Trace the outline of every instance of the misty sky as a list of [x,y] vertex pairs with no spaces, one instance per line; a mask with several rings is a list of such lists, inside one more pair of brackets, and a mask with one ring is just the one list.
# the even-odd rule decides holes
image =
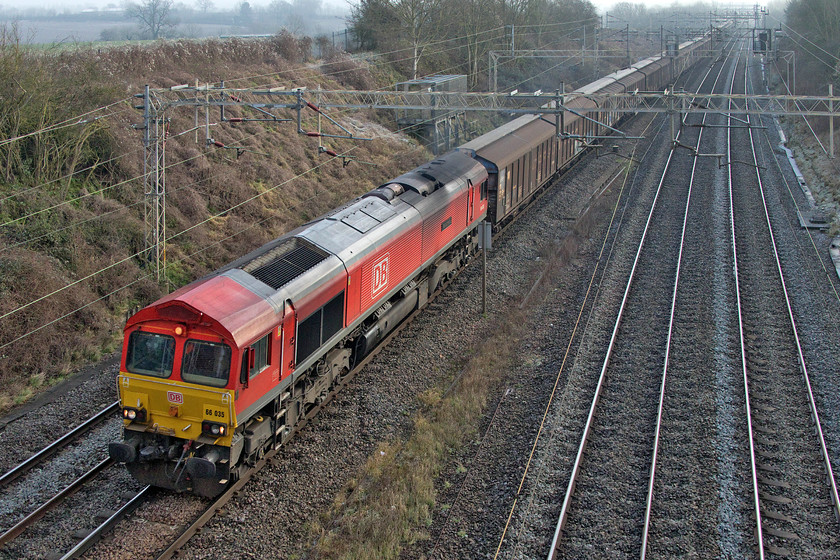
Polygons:
[[[0,7],[13,7],[21,9],[34,8],[43,8],[68,9],[72,11],[80,11],[86,8],[103,8],[109,5],[114,6],[119,6],[123,4],[122,0],[16,0],[12,2],[8,0],[0,0]],[[629,0],[634,3],[643,3],[649,7],[658,7],[669,6],[673,4],[680,4],[695,3],[697,0]],[[323,0],[323,5],[334,7],[341,11],[348,11],[353,0]],[[242,0],[213,0],[217,9],[231,9],[240,4]],[[592,0],[600,12],[607,10],[619,0]],[[740,7],[752,7],[751,3],[743,2],[714,2],[718,6],[734,5]],[[271,0],[248,0],[252,6],[259,6],[268,5]],[[183,3],[187,5],[196,5],[195,0],[176,0],[176,3]]]

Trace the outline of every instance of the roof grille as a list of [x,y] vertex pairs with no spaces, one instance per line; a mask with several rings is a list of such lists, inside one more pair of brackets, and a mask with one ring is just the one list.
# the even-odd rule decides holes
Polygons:
[[259,280],[276,290],[315,266],[327,258],[328,253],[313,247],[297,242],[281,245],[260,258],[254,260],[242,268],[247,272]]

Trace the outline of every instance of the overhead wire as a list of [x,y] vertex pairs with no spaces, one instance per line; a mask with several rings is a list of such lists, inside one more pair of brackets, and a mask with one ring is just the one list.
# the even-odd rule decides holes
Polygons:
[[[143,147],[134,150],[125,152],[118,156],[112,157],[106,160],[100,161],[61,176],[18,191],[13,192],[0,199],[0,203],[9,199],[31,193],[33,191],[47,187],[59,182],[69,179],[76,175],[88,172],[92,172],[97,169],[143,151]],[[169,136],[172,138],[191,132],[193,129]],[[1,227],[6,224],[0,224]]]
[[[84,219],[50,231],[35,237],[28,238],[22,241],[4,246],[0,249],[0,253],[33,243],[63,232],[101,219],[105,217],[127,211],[135,207],[146,203],[146,199],[141,199],[134,202],[109,211],[97,214],[89,218]],[[192,183],[178,186],[172,189],[168,189],[167,193],[175,193],[185,189],[194,187],[207,182],[211,179],[210,176]]]
[[[312,70],[313,68],[307,65],[302,65],[281,71],[249,76],[239,77],[228,80],[226,78],[225,83],[231,82],[250,81],[279,74],[305,70]],[[494,32],[504,31],[504,26],[498,26],[490,29],[464,35],[460,37],[450,38],[429,44],[434,45],[455,40],[462,39]],[[374,53],[369,58],[382,59],[390,55],[407,50],[406,47],[380,53]],[[319,64],[317,69],[322,69],[329,66],[346,63],[343,59],[332,62],[327,62]],[[328,76],[357,71],[357,69],[348,69],[336,72],[330,72]],[[373,65],[381,65],[390,64],[394,62],[393,60],[383,60]],[[409,60],[413,57],[407,57],[396,61]],[[213,85],[217,85],[221,82],[214,82]],[[457,48],[463,48],[460,44]],[[265,83],[262,87],[269,85]]]
[[[293,177],[277,184],[212,216],[170,236],[165,242],[175,239],[202,225],[227,214],[236,209],[263,196],[328,164],[331,160],[326,160],[299,173]],[[144,249],[102,268],[38,298],[0,315],[0,321],[62,292],[145,253],[149,249]],[[0,346],[2,349],[47,327],[110,296],[137,283],[142,279],[150,277],[151,273],[131,282],[113,291],[106,295],[86,304],[24,334]],[[338,156],[344,156],[359,148],[357,144]],[[250,226],[224,239],[229,239],[246,231],[254,226]],[[386,136],[395,136],[410,127],[405,127]],[[188,158],[177,163],[179,164],[196,158]],[[298,203],[313,200],[314,196]],[[205,248],[193,254],[198,254],[208,249]],[[262,223],[272,218],[268,217],[258,223]],[[556,68],[563,63],[551,67]],[[408,151],[414,151],[419,148],[415,148]],[[98,193],[108,189],[102,189]]]
[[[145,178],[145,174],[141,175],[136,175],[113,184],[63,201],[4,222],[0,224],[0,228],[24,221],[55,209],[78,202],[85,199]],[[203,152],[196,155],[182,159],[172,163],[167,163],[163,170],[168,170],[206,156],[208,155]],[[196,129],[190,129],[185,131],[169,136],[170,139],[191,132]],[[217,146],[213,147],[214,151],[225,149]],[[214,126],[218,123],[210,123]],[[4,250],[0,248],[0,253]]]
[[[85,122],[91,122],[83,120],[83,117],[88,116],[96,112],[131,100],[131,98],[126,98],[84,113],[78,116],[45,128],[14,138],[4,141],[0,141],[0,145],[31,136],[51,131],[56,129],[55,127],[64,123],[71,123],[66,126],[71,126]],[[37,215],[60,207],[103,192],[122,185],[129,181],[138,180],[139,175],[121,183],[116,184],[79,197],[68,200],[1,224],[0,227],[6,226]],[[88,166],[56,179],[8,195],[0,200],[3,201],[38,189],[87,171],[91,171],[95,166]],[[465,35],[458,37],[445,39],[431,45],[455,41],[472,36],[476,36],[503,29],[503,27],[497,27],[492,29]],[[563,27],[591,20],[592,18],[570,22],[562,22],[547,24],[525,25],[521,27]],[[407,57],[393,61],[386,61],[382,64],[409,60],[414,57]],[[463,45],[457,45],[449,49],[440,52],[446,52],[463,48]],[[186,159],[171,164],[172,167],[188,162],[191,159]],[[484,40],[481,42],[487,42],[499,39],[502,36],[495,36]],[[102,162],[97,165],[103,165],[119,158],[113,158],[107,162]],[[395,49],[392,53],[399,52],[406,49]],[[389,53],[382,53],[378,56],[385,56]],[[329,78],[337,73],[332,73],[328,76]],[[235,80],[247,79],[249,78],[239,78]],[[452,66],[455,68],[461,64]],[[118,157],[125,157],[125,154]]]
[[[37,216],[44,213],[85,199],[111,190],[116,188],[144,178],[146,174],[135,176],[118,182],[114,184],[77,196],[30,213],[7,221],[1,224],[0,227],[8,226]],[[203,152],[194,156],[186,158],[172,164],[167,164],[164,169],[170,169],[174,167],[207,156]]]
[[13,192],[0,199],[1,202],[30,193],[33,191],[38,190],[68,179],[78,174],[95,171],[97,169],[118,161],[130,155],[133,155],[142,150],[138,149],[137,150],[126,152],[120,155],[96,163],[56,178],[22,190]]
[[[495,37],[497,39],[506,36],[506,26],[496,26],[496,27],[459,36],[439,40],[428,43],[427,46],[434,46],[445,43],[454,41],[463,40],[485,34],[502,31],[502,35]],[[308,70],[312,68],[308,66],[300,66],[289,69],[286,69],[281,72],[275,72],[235,78],[224,82],[230,82],[247,81],[270,76],[275,76],[281,73],[293,72],[299,70]],[[555,27],[579,24],[596,18],[585,18],[585,19],[566,22],[549,23],[518,26],[519,27]],[[370,58],[383,58],[406,50],[408,48],[405,47],[374,54]],[[344,63],[346,61],[341,60],[333,62],[319,63],[318,70],[332,65]],[[328,74],[331,76],[347,72],[352,72],[356,69],[350,69]],[[376,64],[392,64],[395,60],[385,60]],[[397,62],[411,59],[412,57],[404,57],[406,58],[396,60]],[[456,45],[452,50],[463,48],[463,45]],[[491,39],[481,41],[486,43]]]
[[28,138],[49,132],[83,124],[88,124],[119,113],[117,112],[99,116],[93,119],[87,118],[94,113],[108,109],[116,105],[124,103],[131,100],[131,98],[124,98],[119,100],[81,114],[50,125],[34,131],[7,139],[0,140],[0,147]]
[[[69,203],[75,202],[82,198],[95,194],[98,194],[105,190],[118,186],[126,182],[123,182],[92,193],[66,201],[63,203],[44,209],[38,211],[22,217],[10,222],[5,223],[0,225],[9,225],[10,223],[14,223],[14,221],[19,221],[58,207],[64,204]],[[562,65],[565,61],[565,60],[557,64],[530,78],[531,79],[544,73],[552,70]],[[167,169],[176,165],[190,161],[190,158],[174,163],[170,165],[167,165]],[[557,40],[562,39],[568,36],[567,35],[553,41],[551,42],[556,42]],[[45,234],[35,239],[39,239],[44,237],[49,234]],[[192,130],[189,130],[174,136],[177,136],[183,134]],[[138,179],[140,177],[135,177],[127,181],[129,181]],[[85,220],[81,223],[86,223],[92,220]],[[19,246],[20,244],[15,245]]]
[[[821,140],[805,114],[801,116],[812,135],[820,147],[824,154],[828,155],[828,150]],[[787,38],[791,40],[794,44],[809,54],[821,63],[827,66],[833,70],[835,68],[810,51],[799,42],[789,36]],[[789,95],[793,95],[787,80],[783,79],[777,61],[774,61],[774,66],[781,81]],[[817,47],[817,45],[776,18],[773,18],[808,42]],[[802,106],[800,102],[794,99],[794,103],[798,109],[802,110]],[[819,49],[839,61],[840,59],[822,49]]]
[[840,57],[837,56],[827,51],[816,43],[811,40],[807,37],[803,35],[783,21],[775,17],[768,14],[768,17],[778,22],[781,26],[786,28],[794,33],[798,36],[818,49],[836,61],[840,62]]
[[[117,183],[113,185],[70,199],[49,206],[0,224],[1,228],[36,216],[63,206],[77,202],[85,198],[99,194],[145,177],[145,174],[141,176],[136,176]],[[6,196],[1,201],[27,193],[49,185],[57,181],[66,179],[80,173],[90,170],[90,166],[65,176]],[[167,169],[186,163],[201,156],[199,155],[192,158],[187,158],[167,165]],[[45,132],[55,128],[47,127],[46,128],[18,137],[18,139]],[[77,120],[82,117],[93,113],[103,108],[99,108],[82,114],[80,117],[68,120]],[[107,108],[123,102],[131,98],[127,98],[105,106]],[[184,134],[189,131],[178,133],[178,135]],[[15,139],[9,139],[6,143],[13,141]],[[0,146],[4,143],[0,141]]]
[[[101,218],[130,208],[145,203],[145,198],[117,209],[75,222],[64,227],[56,229],[36,237],[32,237],[22,241],[0,247],[0,253],[40,240],[65,230],[94,221]],[[8,226],[27,219],[58,208],[127,184],[145,178],[145,175],[138,175],[103,188],[72,199],[67,200],[49,207],[41,209],[16,219],[0,224],[0,227]],[[177,161],[166,165],[164,169],[168,170],[201,157],[205,157],[209,154],[205,152],[195,156]],[[177,187],[170,192],[177,192],[185,188],[206,182],[209,178]],[[195,127],[181,132],[167,136],[168,140],[193,132]],[[210,145],[211,153],[225,150],[219,147]],[[137,152],[137,151],[113,158],[109,162]],[[257,134],[249,134],[242,139],[253,138]],[[211,123],[210,126],[214,126],[219,123]]]

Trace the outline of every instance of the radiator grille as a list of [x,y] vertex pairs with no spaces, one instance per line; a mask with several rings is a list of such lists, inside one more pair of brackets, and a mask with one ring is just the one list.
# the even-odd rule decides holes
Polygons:
[[271,259],[266,262],[259,258],[259,266],[253,266],[256,262],[248,263],[252,266],[246,265],[243,269],[259,280],[276,290],[326,259],[329,254],[325,252],[309,246],[295,243],[292,247],[279,247],[274,251]]

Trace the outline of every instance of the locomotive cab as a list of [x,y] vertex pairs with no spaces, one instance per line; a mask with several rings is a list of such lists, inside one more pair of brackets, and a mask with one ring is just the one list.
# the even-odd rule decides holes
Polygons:
[[[219,494],[238,474],[239,457],[246,446],[245,427],[239,425],[236,412],[237,397],[248,397],[248,384],[259,383],[268,368],[268,337],[243,343],[245,333],[235,329],[236,321],[222,314],[215,318],[197,310],[190,298],[190,291],[181,290],[135,314],[127,323],[118,386],[123,419],[123,441],[109,444],[109,455],[117,461],[124,463],[135,478],[142,482],[178,491],[189,491],[211,497]],[[210,288],[223,289],[228,296],[247,298],[249,292],[227,278],[209,279]],[[274,321],[275,310],[254,296],[256,316]]]
[[234,350],[221,336],[201,328],[189,329],[184,325],[166,326],[154,323],[142,325],[127,333],[121,372],[118,380],[124,426],[124,442],[109,444],[111,458],[124,463],[138,480],[177,490],[192,489],[201,493],[215,495],[230,477],[225,468],[231,458],[230,453],[236,421],[231,392],[236,378],[232,369]]

